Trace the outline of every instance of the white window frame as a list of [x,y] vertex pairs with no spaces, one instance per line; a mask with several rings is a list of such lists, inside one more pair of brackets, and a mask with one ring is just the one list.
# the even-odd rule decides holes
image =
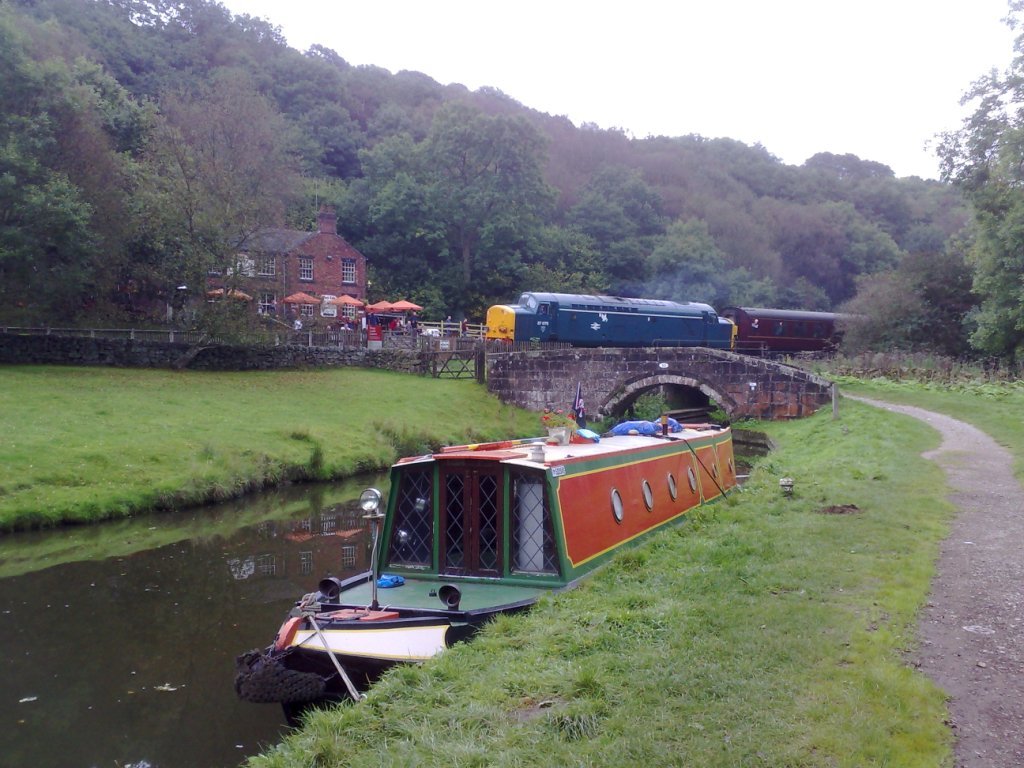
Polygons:
[[256,268],[255,261],[245,253],[239,253],[236,258],[235,263],[227,268],[225,271],[228,276],[237,274],[247,277],[254,277]]
[[304,317],[315,317],[315,309],[314,305],[306,304],[302,304],[300,307],[300,314]]
[[271,307],[273,307],[276,314],[276,294],[272,292],[261,292],[258,297],[257,310],[259,314],[270,314]]
[[302,281],[306,281],[310,282],[314,280],[313,257],[298,257],[298,279]]
[[258,264],[258,275],[266,277],[276,277],[276,256],[272,255],[266,255],[260,257]]
[[355,284],[357,281],[357,272],[356,261],[353,259],[342,259],[341,264],[341,276],[343,284]]

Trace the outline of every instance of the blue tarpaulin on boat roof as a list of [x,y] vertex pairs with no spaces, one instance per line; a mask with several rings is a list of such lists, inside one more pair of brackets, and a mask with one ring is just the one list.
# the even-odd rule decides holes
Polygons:
[[[612,435],[625,435],[634,430],[639,434],[644,435],[655,435],[661,433],[661,426],[660,422],[636,420],[630,421],[622,422],[614,426],[611,430]],[[682,431],[682,427],[678,421],[672,418],[668,418],[668,427],[670,432],[677,432]]]
[[380,588],[389,588],[401,586],[406,582],[403,576],[391,574],[382,574],[377,581],[377,586]]

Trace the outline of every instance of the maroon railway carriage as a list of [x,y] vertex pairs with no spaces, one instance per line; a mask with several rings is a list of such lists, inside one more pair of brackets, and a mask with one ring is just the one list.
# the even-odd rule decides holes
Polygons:
[[735,324],[735,351],[749,353],[785,353],[830,351],[838,345],[841,335],[838,325],[843,315],[825,312],[738,307],[727,307],[721,311],[721,316],[728,318]]

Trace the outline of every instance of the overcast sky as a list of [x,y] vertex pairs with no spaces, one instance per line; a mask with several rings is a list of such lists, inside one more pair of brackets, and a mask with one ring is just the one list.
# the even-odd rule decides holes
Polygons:
[[432,0],[220,0],[230,11],[264,18],[280,28],[291,46],[303,51],[315,43],[330,48],[351,64],[421,72],[441,83],[495,87],[529,108],[606,128],[620,128],[638,139],[650,135],[724,137],[762,146],[786,163],[799,165],[817,152],[849,153],[890,166],[898,176],[937,177],[938,166],[931,143],[938,132],[957,128],[964,113],[958,102],[970,83],[993,68],[1004,69],[1012,58],[1012,34],[1002,21],[1007,12],[1007,0],[678,0],[607,2],[603,0]]

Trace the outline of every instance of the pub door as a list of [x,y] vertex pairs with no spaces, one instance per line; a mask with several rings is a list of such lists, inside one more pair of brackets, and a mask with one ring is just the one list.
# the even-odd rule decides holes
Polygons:
[[441,538],[440,569],[442,574],[459,575],[500,576],[502,572],[502,522],[501,507],[503,496],[501,467],[490,468],[453,462],[443,462],[441,469]]

